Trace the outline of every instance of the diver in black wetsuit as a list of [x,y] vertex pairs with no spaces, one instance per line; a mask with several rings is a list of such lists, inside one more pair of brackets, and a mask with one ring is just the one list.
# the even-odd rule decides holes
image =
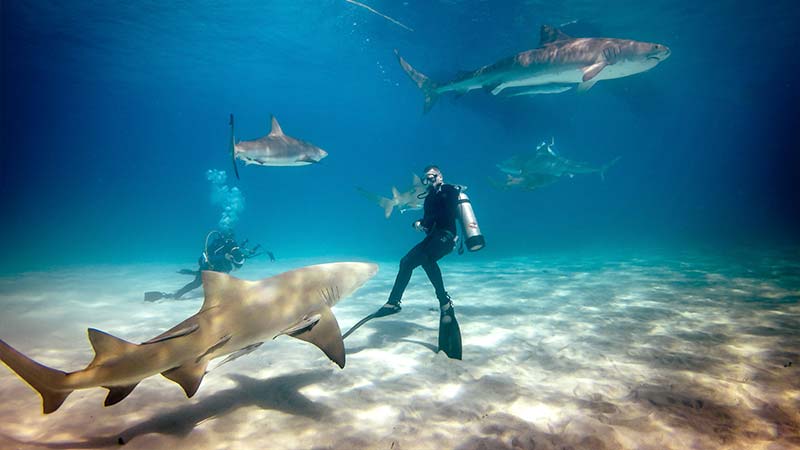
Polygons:
[[[413,228],[426,233],[426,237],[409,251],[400,261],[400,267],[392,290],[386,304],[369,318],[382,317],[400,312],[400,302],[414,269],[421,265],[434,288],[440,307],[439,350],[444,351],[449,358],[462,359],[460,328],[455,317],[452,301],[445,289],[440,268],[436,262],[455,248],[457,232],[456,225],[460,187],[444,183],[442,173],[438,167],[433,165],[425,168],[425,177],[422,182],[429,185],[424,203],[424,217],[414,223]],[[357,324],[348,334],[361,325]]]
[[[211,231],[206,238],[206,246],[198,261],[199,269],[195,271],[185,269],[178,272],[183,274],[194,275],[194,279],[173,294],[155,291],[145,292],[145,300],[150,302],[165,298],[179,299],[188,292],[202,286],[202,271],[206,270],[227,273],[242,267],[247,259],[260,255],[258,251],[260,244],[251,249],[246,248],[248,240],[238,243],[235,239],[232,231],[223,232]],[[275,260],[274,255],[269,251],[265,251],[269,256],[271,261]],[[208,243],[213,234],[216,237]]]

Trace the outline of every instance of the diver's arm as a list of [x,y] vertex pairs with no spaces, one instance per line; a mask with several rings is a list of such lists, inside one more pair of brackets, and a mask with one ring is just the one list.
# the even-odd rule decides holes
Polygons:
[[431,197],[430,195],[424,199],[423,209],[424,213],[423,218],[414,223],[413,225],[415,229],[426,232],[431,229],[435,222],[435,214],[431,212],[431,207],[429,203]]

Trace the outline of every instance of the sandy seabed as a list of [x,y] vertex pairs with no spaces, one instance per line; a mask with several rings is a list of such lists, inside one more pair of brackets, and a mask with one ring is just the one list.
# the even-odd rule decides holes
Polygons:
[[[447,256],[441,263],[463,333],[464,359],[456,362],[437,352],[438,305],[422,270],[415,271],[400,314],[369,322],[346,340],[347,365],[342,371],[314,346],[283,335],[236,361],[209,370],[197,394],[189,400],[178,385],[158,375],[144,380],[129,397],[115,406],[104,408],[105,388],[74,391],[57,412],[43,416],[40,396],[3,365],[0,372],[0,448],[125,448],[262,449],[787,449],[800,448],[800,258],[779,254],[752,254],[725,257],[694,254],[675,258],[651,253],[635,256],[560,256],[475,262],[468,257]],[[85,331],[91,326],[133,342],[145,341],[196,312],[203,300],[200,289],[179,301],[142,302],[143,290],[174,290],[190,278],[176,273],[174,265],[135,265],[76,268],[0,277],[0,338],[45,365],[66,371],[81,370],[94,356]],[[373,280],[333,309],[343,331],[385,302],[398,264],[387,261]],[[324,260],[296,260],[274,263],[258,262],[235,274],[241,278],[256,279]]]

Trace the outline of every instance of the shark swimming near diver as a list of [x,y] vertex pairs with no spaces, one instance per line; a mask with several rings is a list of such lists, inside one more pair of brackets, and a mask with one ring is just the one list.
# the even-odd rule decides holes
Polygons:
[[497,168],[508,176],[504,184],[489,179],[493,186],[500,189],[507,189],[517,187],[526,190],[533,190],[554,183],[560,178],[566,176],[571,178],[579,174],[599,173],[601,178],[605,180],[605,172],[619,161],[620,157],[615,158],[608,163],[598,166],[583,162],[570,160],[561,156],[554,150],[555,142],[552,138],[550,143],[544,142],[540,143],[533,152],[513,156],[497,164]]
[[227,361],[252,351],[263,343],[281,335],[288,335],[314,344],[342,369],[345,364],[345,351],[341,331],[331,309],[337,302],[353,293],[377,273],[377,264],[356,262],[342,262],[308,266],[256,281],[246,281],[223,273],[203,271],[204,303],[198,312],[167,331],[143,343],[135,344],[95,329],[88,329],[88,336],[96,355],[86,368],[68,373],[42,365],[19,352],[4,341],[0,339],[0,360],[40,394],[43,400],[43,413],[55,412],[73,390],[103,387],[109,390],[104,404],[108,407],[125,399],[143,379],[159,374],[180,385],[189,398],[198,390],[210,360],[227,355]]
[[392,198],[383,197],[365,190],[359,187],[356,188],[364,197],[376,203],[384,209],[384,213],[386,220],[390,217],[395,207],[402,213],[411,210],[421,209],[425,199],[419,197],[426,192],[426,187],[422,182],[418,175],[413,174],[412,186],[406,192],[399,192],[396,187],[392,186]]
[[264,166],[300,166],[318,163],[329,154],[326,151],[310,143],[289,136],[284,133],[275,117],[271,117],[271,129],[269,134],[260,138],[252,140],[244,140],[236,142],[234,132],[234,117],[231,113],[230,120],[231,137],[230,148],[235,176],[239,179],[238,169],[236,163],[237,158],[243,161],[248,165],[252,164]]
[[555,94],[575,89],[581,92],[588,90],[598,81],[625,77],[650,70],[671,55],[670,49],[665,45],[625,39],[605,38],[574,38],[551,26],[543,25],[540,31],[540,47],[524,51],[473,71],[467,72],[446,83],[436,83],[413,67],[395,50],[399,63],[406,73],[424,94],[424,113],[428,112],[443,93],[451,92],[461,95],[473,90],[484,89],[494,95],[517,96],[522,95]]

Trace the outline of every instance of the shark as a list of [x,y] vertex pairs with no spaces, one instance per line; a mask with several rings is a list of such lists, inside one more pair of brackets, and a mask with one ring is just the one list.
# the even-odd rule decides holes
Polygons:
[[553,183],[557,181],[559,177],[549,175],[533,174],[528,174],[516,176],[507,173],[505,183],[501,183],[489,177],[489,182],[495,189],[506,190],[513,188],[518,188],[522,190],[531,191],[535,190]]
[[524,178],[531,179],[535,176],[556,178],[564,176],[572,177],[577,174],[600,173],[601,179],[605,179],[605,172],[618,161],[619,157],[601,166],[596,166],[583,162],[573,161],[558,155],[554,149],[555,143],[553,138],[550,143],[544,142],[540,143],[533,153],[513,156],[498,164],[498,169],[507,174]]
[[423,208],[424,198],[419,197],[425,193],[427,188],[422,182],[418,175],[413,174],[412,185],[406,192],[400,192],[394,185],[391,189],[392,193],[392,198],[383,197],[365,190],[359,187],[355,188],[368,199],[376,203],[384,209],[384,213],[386,220],[390,217],[395,207],[402,213],[411,210],[417,210]]
[[303,267],[257,281],[243,280],[223,273],[203,271],[204,301],[199,311],[170,329],[145,342],[135,344],[91,327],[88,331],[89,340],[95,352],[94,359],[84,369],[68,373],[41,364],[21,353],[0,339],[0,360],[40,394],[43,400],[43,413],[48,414],[57,410],[74,390],[101,387],[108,389],[105,406],[113,405],[125,399],[143,379],[159,374],[180,385],[189,398],[197,392],[211,360],[227,355],[229,360],[256,348],[263,342],[286,335],[314,344],[342,369],[345,365],[345,350],[339,325],[331,309],[338,301],[352,294],[377,273],[378,265],[362,262],[337,262]]
[[275,116],[271,116],[271,128],[269,134],[260,138],[252,140],[244,140],[236,142],[234,132],[234,117],[231,113],[230,118],[231,139],[230,148],[234,170],[237,179],[240,179],[236,162],[237,158],[244,161],[246,165],[254,164],[264,166],[300,166],[318,163],[328,155],[326,151],[308,142],[289,136],[284,133]]
[[601,166],[596,166],[583,162],[572,161],[557,154],[554,148],[555,142],[552,138],[550,143],[544,142],[540,143],[532,153],[513,156],[496,165],[506,176],[505,182],[499,182],[491,178],[489,180],[493,187],[503,190],[514,188],[531,191],[551,184],[566,176],[572,178],[577,174],[600,173],[601,179],[605,179],[605,172],[621,158],[618,157]]
[[511,96],[526,95],[555,94],[574,89],[581,92],[587,91],[600,80],[616,79],[648,71],[670,56],[671,50],[662,44],[615,38],[574,38],[554,27],[544,24],[540,30],[540,47],[524,51],[473,71],[464,72],[449,82],[437,83],[413,67],[395,49],[395,54],[402,68],[424,94],[424,112],[428,113],[442,94],[452,92],[460,96],[473,90],[484,89],[495,95],[501,94]]

